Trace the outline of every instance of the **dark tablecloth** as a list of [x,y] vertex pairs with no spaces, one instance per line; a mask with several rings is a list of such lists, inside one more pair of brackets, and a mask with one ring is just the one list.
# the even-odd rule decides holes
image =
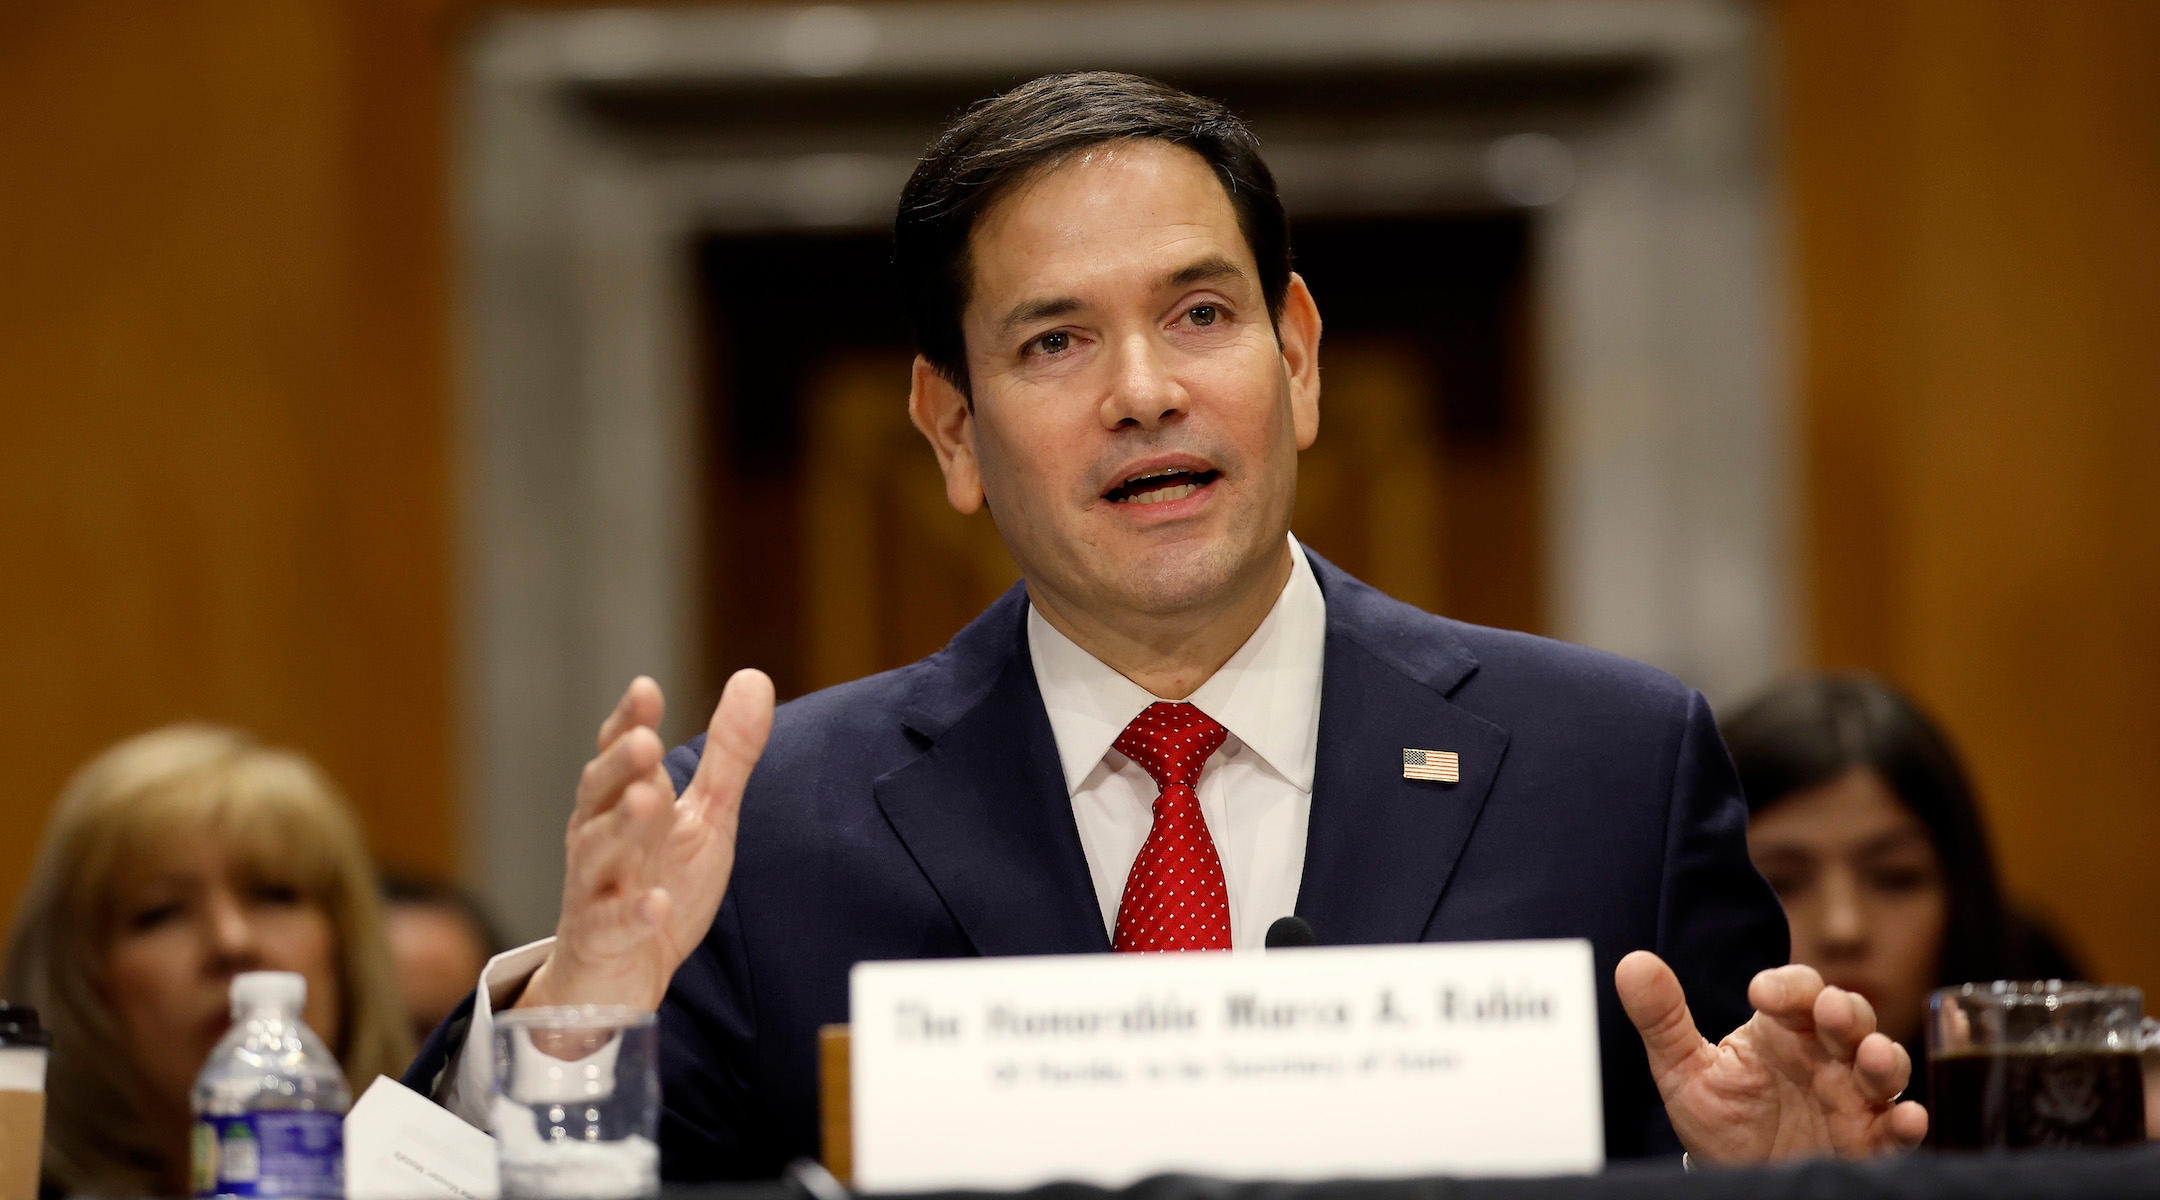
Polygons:
[[[930,1193],[916,1200],[1648,1200],[1653,1197],[1698,1200],[2006,1200],[2013,1198],[2123,1197],[2160,1199],[2160,1148],[2142,1147],[2118,1151],[2039,1152],[2013,1155],[1918,1155],[1867,1164],[1815,1162],[1772,1168],[1681,1172],[1676,1165],[1623,1163],[1599,1175],[1537,1179],[1429,1179],[1311,1183],[1239,1183],[1185,1176],[1157,1177],[1120,1190],[1063,1183],[1015,1193],[979,1192]],[[667,1200],[834,1200],[799,1182],[780,1181],[770,1184],[668,1189]]]

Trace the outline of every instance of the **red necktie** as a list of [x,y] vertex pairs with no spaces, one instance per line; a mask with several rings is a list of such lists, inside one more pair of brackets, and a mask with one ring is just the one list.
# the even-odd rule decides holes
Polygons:
[[1117,915],[1113,946],[1119,952],[1220,949],[1232,947],[1226,884],[1218,852],[1199,805],[1195,784],[1206,760],[1225,741],[1227,730],[1188,703],[1156,702],[1134,719],[1112,745],[1144,769],[1159,786],[1152,828],[1130,872]]

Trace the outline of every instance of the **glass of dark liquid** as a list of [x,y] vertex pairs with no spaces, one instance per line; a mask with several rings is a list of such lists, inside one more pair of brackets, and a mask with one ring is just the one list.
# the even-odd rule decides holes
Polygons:
[[1930,1104],[1929,1144],[1944,1150],[2017,1150],[2030,1148],[2127,1145],[2145,1138],[2145,1095],[2140,1049],[2153,1041],[2139,988],[2078,983],[1999,981],[1939,989],[1930,996],[1926,1029]]

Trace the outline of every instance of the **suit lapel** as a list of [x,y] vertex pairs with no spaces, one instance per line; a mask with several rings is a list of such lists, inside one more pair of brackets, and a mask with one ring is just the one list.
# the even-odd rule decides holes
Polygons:
[[1025,594],[1017,587],[972,624],[937,659],[903,720],[931,745],[922,756],[874,781],[880,808],[978,953],[988,955],[1106,952],[1110,947],[1059,763],[1058,753],[1024,640]]
[[[1509,740],[1506,731],[1449,703],[1446,694],[1477,668],[1474,659],[1429,616],[1398,605],[1313,556],[1328,606],[1328,620],[1313,800],[1297,909],[1326,944],[1413,943],[1424,933],[1490,792]],[[1453,751],[1460,757],[1460,782],[1452,785],[1402,778],[1404,748]]]

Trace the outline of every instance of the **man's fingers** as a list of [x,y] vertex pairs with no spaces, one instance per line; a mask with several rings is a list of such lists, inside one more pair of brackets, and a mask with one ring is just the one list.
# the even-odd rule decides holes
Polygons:
[[640,907],[640,916],[656,930],[665,929],[673,913],[673,896],[665,887],[653,887],[647,892]]
[[1885,1035],[1872,1031],[1859,1045],[1854,1056],[1854,1076],[1861,1098],[1871,1105],[1886,1103],[1905,1089],[1911,1077],[1911,1060],[1908,1052]]
[[611,808],[573,828],[567,842],[566,864],[571,885],[587,895],[617,885],[644,886],[648,858],[666,833],[674,818],[673,791],[663,780],[659,785],[648,779],[635,781],[622,789],[620,799]]
[[1825,1053],[1836,1060],[1850,1060],[1876,1029],[1876,1018],[1871,1004],[1860,994],[1833,987],[1825,987],[1816,996],[1812,1009],[1818,1039]]
[[[1615,983],[1622,1005],[1644,1041],[1650,1067],[1662,1093],[1669,1095],[1684,1081],[1684,1074],[1699,1065],[1701,1052],[1709,1047],[1691,1018],[1681,984],[1669,966],[1649,951],[1635,951],[1623,958],[1616,968]],[[1672,1078],[1679,1071],[1683,1078]]]
[[1905,1149],[1917,1148],[1924,1139],[1929,1127],[1929,1114],[1923,1105],[1914,1101],[1905,1101],[1895,1105],[1881,1119],[1882,1127],[1897,1145]]
[[774,687],[769,677],[759,670],[748,668],[736,672],[728,681],[711,720],[696,773],[684,793],[695,797],[700,806],[738,800],[769,736],[774,712]]
[[596,749],[604,751],[631,728],[642,726],[657,731],[664,714],[664,696],[656,682],[647,676],[640,675],[629,684],[614,710],[602,721],[596,741]]
[[641,726],[634,726],[587,763],[580,776],[572,822],[573,828],[612,807],[629,784],[649,778],[661,762],[665,751],[656,732]]
[[1804,1030],[1812,1023],[1814,1005],[1824,986],[1822,976],[1813,968],[1800,963],[1760,971],[1749,984],[1748,1001],[1756,1011],[1791,1029]]

